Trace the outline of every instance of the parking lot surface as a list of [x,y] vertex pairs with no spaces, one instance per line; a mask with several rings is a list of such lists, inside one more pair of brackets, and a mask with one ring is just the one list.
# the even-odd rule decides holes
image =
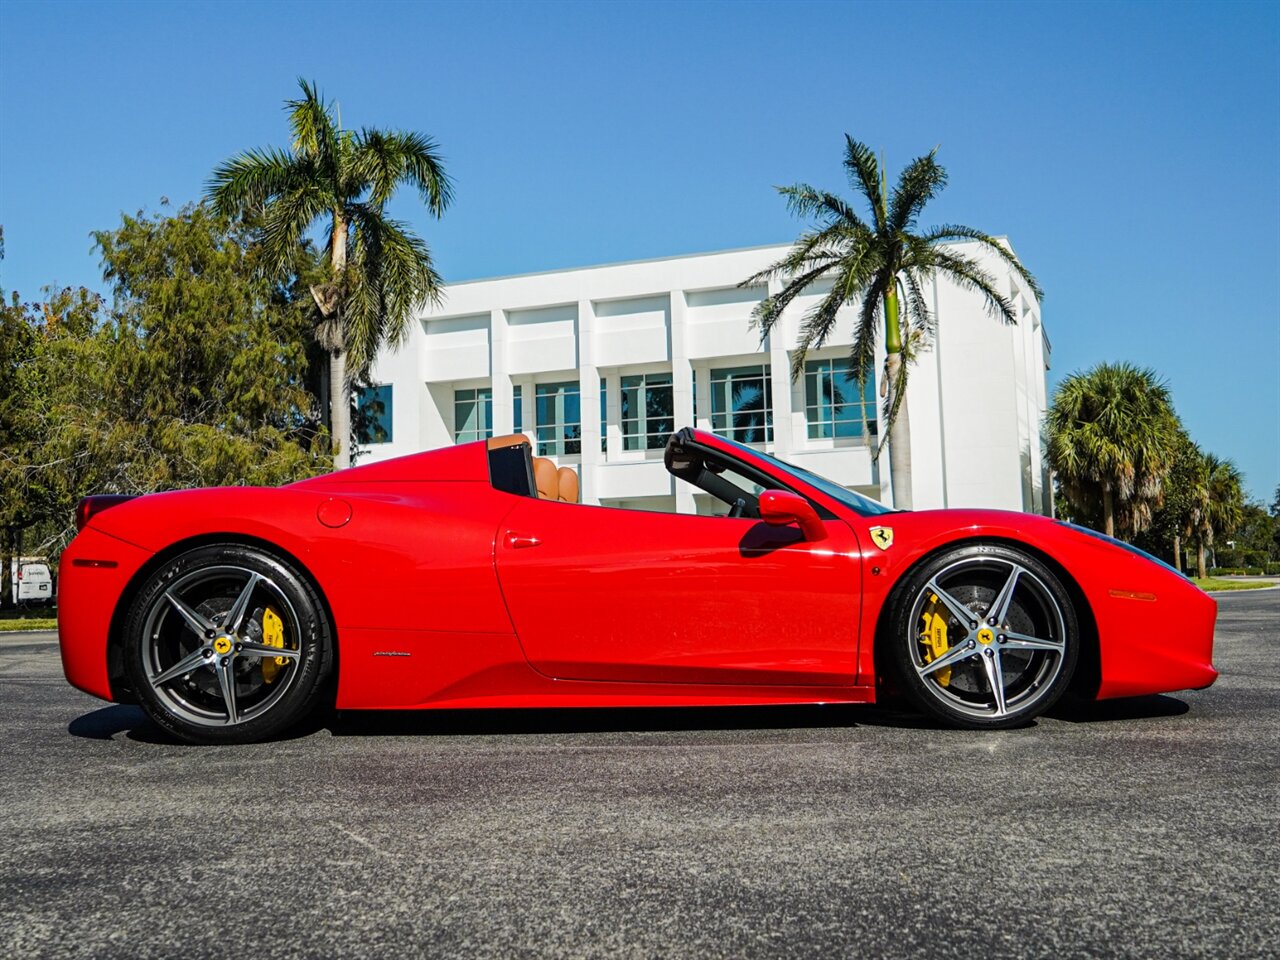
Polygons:
[[[0,957],[662,957],[1273,956],[1280,932],[1274,901],[1280,852],[1280,590],[1219,595],[1218,683],[1207,691],[1065,709],[1023,730],[993,733],[944,731],[908,715],[867,707],[558,712],[526,711],[343,715],[293,740],[246,747],[198,748],[167,742],[136,708],[103,704],[65,685],[52,634],[0,636]],[[1177,624],[1152,623],[1151,630],[1176,635]]]

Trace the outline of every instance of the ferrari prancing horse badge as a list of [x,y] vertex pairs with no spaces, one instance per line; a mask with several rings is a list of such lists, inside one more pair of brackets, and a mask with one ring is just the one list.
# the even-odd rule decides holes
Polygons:
[[869,529],[870,536],[874,544],[882,550],[887,550],[892,546],[894,535],[893,528],[877,526]]

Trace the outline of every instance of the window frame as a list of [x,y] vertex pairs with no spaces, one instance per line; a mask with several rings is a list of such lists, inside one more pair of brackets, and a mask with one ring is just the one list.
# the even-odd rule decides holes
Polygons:
[[[554,380],[534,384],[533,432],[534,446],[536,456],[559,457],[581,457],[582,429],[581,380]],[[545,396],[554,396],[556,416],[552,422],[545,422],[541,419],[542,401]],[[565,416],[565,402],[569,396],[577,397],[578,417],[576,421],[568,421]],[[555,439],[543,439],[543,429],[555,430]],[[543,393],[544,388],[562,388],[554,394]],[[569,428],[576,428],[576,436],[567,436]],[[576,450],[569,449],[570,445],[576,445]]]
[[[385,438],[376,439],[366,434],[360,436],[357,441],[359,446],[372,446],[390,444],[394,442],[394,383],[378,383],[358,388],[360,394],[356,407],[363,413],[365,407],[372,402],[379,402],[385,409],[380,413],[364,414],[366,418],[375,421],[375,428],[385,433]],[[385,401],[375,398],[376,394],[383,390],[387,391]]]
[[[757,363],[741,363],[731,366],[707,367],[707,373],[711,407],[709,420],[712,433],[725,438],[754,447],[764,447],[774,442],[775,433],[772,382],[772,365],[768,360]],[[759,369],[764,400],[761,411],[763,422],[759,426],[743,427],[733,426],[732,419],[735,414],[730,386],[737,381],[728,376],[718,378],[716,374],[732,374]],[[744,439],[737,435],[751,430],[763,430],[763,440]],[[717,385],[723,385],[725,389],[723,396],[725,411],[717,412]],[[724,419],[724,426],[717,425],[718,419]]]
[[[453,411],[453,443],[458,444],[491,438],[493,434],[493,390],[491,385],[478,385],[469,387],[454,387],[452,403]],[[458,425],[458,412],[460,403],[470,403],[474,405],[477,418],[477,428],[470,430],[460,429]],[[463,393],[470,393],[474,396],[469,400],[460,400],[459,395]],[[467,434],[466,439],[462,439],[462,434]]]
[[[619,422],[622,444],[622,452],[633,455],[663,450],[669,437],[676,429],[674,382],[674,370],[656,370],[630,373],[619,373]],[[651,418],[648,411],[648,397],[651,390],[666,390],[668,397],[667,414]],[[624,409],[625,396],[628,389],[636,391],[636,416],[627,416]],[[665,421],[669,426],[660,430],[651,429],[654,422],[661,424]],[[665,378],[666,383],[648,384],[649,378]],[[628,387],[627,380],[640,381]],[[635,430],[628,432],[628,424],[634,425]]]
[[[807,359],[799,391],[806,427],[806,440],[811,443],[841,445],[873,445],[878,442],[878,413],[876,393],[877,386],[874,371],[864,387],[862,396],[837,403],[822,394],[824,379],[834,385],[837,379],[856,387],[856,381],[849,372],[847,357],[828,356]],[[851,432],[841,432],[841,424],[857,427]],[[817,401],[810,403],[810,387],[812,383]],[[838,414],[846,408],[856,415],[843,417]],[[820,416],[825,410],[826,416]]]

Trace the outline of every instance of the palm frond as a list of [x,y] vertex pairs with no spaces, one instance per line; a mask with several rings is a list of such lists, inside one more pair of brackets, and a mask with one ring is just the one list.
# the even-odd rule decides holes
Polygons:
[[346,340],[353,370],[359,372],[366,370],[380,345],[399,346],[408,332],[413,312],[422,303],[438,303],[444,283],[432,265],[430,252],[425,242],[409,230],[406,224],[386,217],[370,205],[358,204],[351,207],[352,253],[350,264],[349,294],[345,307]]
[[862,193],[867,200],[872,210],[874,223],[877,231],[883,231],[886,226],[883,217],[884,201],[881,184],[879,165],[873,152],[865,145],[846,134],[846,147],[844,164],[851,185]]
[[286,151],[273,148],[264,148],[247,151],[218,165],[206,183],[206,190],[216,211],[225,216],[232,217],[259,210],[275,196],[286,190],[299,174],[299,162]]
[[915,160],[902,171],[890,201],[888,212],[888,228],[895,233],[911,229],[926,204],[937,196],[947,183],[947,173],[936,161],[937,147],[928,154]]
[[1043,299],[1043,290],[1034,276],[1011,252],[1008,247],[995,238],[973,228],[955,224],[950,224],[930,229],[919,238],[924,242],[931,245],[949,241],[964,240],[975,241],[998,256],[1003,262],[1015,270],[1033,291],[1039,301]]
[[446,173],[435,140],[418,133],[367,129],[361,131],[355,142],[355,166],[372,187],[371,202],[380,206],[385,204],[400,183],[407,182],[418,190],[423,203],[433,215],[440,217],[453,198],[453,184]]
[[788,282],[779,293],[765,298],[753,309],[750,320],[750,329],[760,329],[761,343],[768,336],[788,305],[807,288],[830,269],[830,264],[823,263]]
[[861,269],[862,261],[843,264],[829,292],[802,318],[798,332],[798,342],[792,354],[791,375],[793,380],[799,380],[803,374],[807,355],[810,350],[820,348],[832,333],[838,320],[838,312],[842,306],[858,297],[873,277],[870,271]]
[[842,221],[852,227],[870,230],[851,207],[835,194],[817,189],[809,185],[801,183],[786,187],[778,187],[778,192],[787,198],[788,211],[794,216],[801,218],[816,217],[831,225]]
[[790,278],[823,265],[830,267],[847,255],[849,244],[845,232],[835,225],[819,231],[803,233],[785,256],[742,281],[738,287],[748,287],[780,278]]
[[904,270],[900,275],[906,296],[903,301],[903,308],[911,328],[926,340],[932,339],[936,332],[936,320],[923,294],[921,278],[917,270]]
[[[860,386],[875,381],[874,374],[875,356],[879,330],[879,319],[886,280],[886,275],[882,272],[876,275],[864,291],[850,353],[849,369]],[[883,435],[889,434],[886,428]]]
[[331,105],[325,102],[315,83],[300,77],[298,82],[303,94],[302,98],[286,101],[285,109],[287,110],[292,131],[292,148],[295,153],[304,156],[320,158],[324,161],[331,161],[338,138]]
[[292,271],[301,252],[304,235],[314,221],[332,208],[332,198],[313,179],[299,175],[283,186],[261,213],[261,227],[262,247],[267,267],[280,275]]
[[960,287],[981,294],[988,312],[1010,324],[1016,324],[1018,319],[1013,303],[997,289],[995,280],[973,259],[965,256],[934,248],[932,260],[932,269],[948,277]]

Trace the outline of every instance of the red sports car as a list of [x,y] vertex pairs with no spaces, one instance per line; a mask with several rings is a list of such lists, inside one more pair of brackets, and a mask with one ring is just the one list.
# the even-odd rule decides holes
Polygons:
[[978,510],[895,512],[825,479],[715,435],[685,428],[670,438],[664,461],[675,482],[691,484],[718,506],[711,515],[667,514],[578,504],[577,474],[536,456],[524,436],[495,438],[363,466],[275,489],[220,488],[82,501],[78,534],[62,557],[59,629],[65,674],[75,687],[107,700],[140,703],[157,724],[185,740],[211,743],[252,741],[275,735],[326,703],[345,709],[871,702],[890,690],[948,725],[998,729],[1028,722],[1072,688],[1084,696],[1106,698],[1207,687],[1217,677],[1211,659],[1216,603],[1173,569],[1118,541],[1041,516]]

